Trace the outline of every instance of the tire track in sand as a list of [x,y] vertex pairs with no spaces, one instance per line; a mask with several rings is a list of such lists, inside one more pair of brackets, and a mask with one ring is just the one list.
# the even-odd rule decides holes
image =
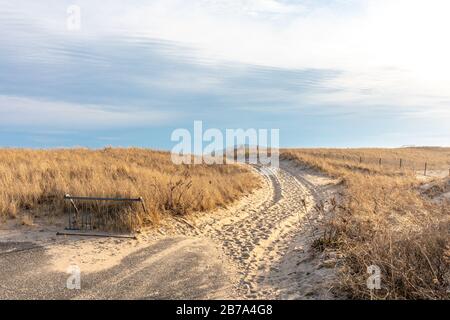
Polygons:
[[317,202],[323,200],[324,195],[320,190],[320,186],[315,185],[303,177],[301,171],[293,169],[283,160],[279,169],[257,165],[252,167],[265,179],[263,188],[266,196],[248,204],[231,213],[233,218],[217,221],[213,224],[203,226],[203,232],[223,246],[225,253],[232,259],[240,273],[239,289],[244,298],[265,298],[270,299],[279,298],[281,293],[286,291],[286,285],[295,288],[295,284],[290,281],[296,271],[290,269],[280,270],[284,256],[296,248],[292,246],[293,241],[297,240],[305,225],[305,217],[314,212],[313,208]]

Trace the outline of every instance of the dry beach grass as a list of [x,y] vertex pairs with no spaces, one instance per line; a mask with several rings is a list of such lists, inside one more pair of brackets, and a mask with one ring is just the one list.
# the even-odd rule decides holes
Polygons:
[[[403,158],[409,161],[427,161],[438,164],[447,170],[450,159],[450,148],[404,148],[400,149],[300,149],[284,150],[282,157],[292,159],[320,170],[333,177],[342,179],[345,191],[333,215],[326,223],[326,233],[316,244],[318,248],[332,247],[343,255],[343,264],[340,270],[341,280],[340,286],[351,298],[398,299],[449,299],[450,245],[449,241],[450,219],[450,202],[444,197],[437,201],[439,195],[450,190],[448,178],[430,181],[425,185],[418,180],[412,170],[400,171],[396,168],[383,167],[376,164],[354,162],[347,159],[363,157]],[[366,284],[368,276],[367,269],[371,264],[381,267],[381,290],[368,290]],[[435,191],[433,195],[427,194],[430,189]]]
[[247,168],[239,165],[173,165],[169,152],[164,152],[133,148],[107,148],[100,150],[80,149],[42,150],[6,149],[0,150],[0,217],[4,219],[19,216],[23,223],[30,224],[32,218],[44,215],[59,215],[68,210],[68,204],[64,202],[63,197],[66,193],[79,196],[122,197],[143,197],[148,213],[144,213],[140,205],[93,203],[90,209],[103,216],[103,222],[108,223],[106,227],[114,229],[130,229],[151,224],[157,224],[164,215],[182,215],[197,211],[204,211],[227,205],[257,186],[259,182]]

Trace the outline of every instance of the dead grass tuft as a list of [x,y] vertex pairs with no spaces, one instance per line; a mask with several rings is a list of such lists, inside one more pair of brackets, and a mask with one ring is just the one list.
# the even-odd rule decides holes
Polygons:
[[[403,172],[382,168],[375,164],[359,164],[341,158],[322,156],[326,149],[296,149],[283,151],[282,157],[295,160],[321,170],[334,177],[341,178],[345,186],[345,192],[333,215],[326,223],[326,231],[323,237],[314,243],[317,249],[332,247],[343,256],[343,266],[340,273],[342,278],[341,287],[351,298],[374,299],[449,299],[449,242],[450,218],[449,201],[433,201],[421,191],[420,183],[411,171]],[[365,284],[368,277],[367,269],[371,264],[381,267],[382,289],[370,291]],[[443,150],[426,149],[426,158],[432,160],[436,151],[438,161],[445,163],[449,160],[441,158]],[[395,157],[397,150],[384,149],[376,151],[384,157]],[[338,152],[351,154],[364,152],[360,149],[355,151],[345,149]],[[438,187],[445,191],[446,182],[439,182]],[[402,150],[402,158],[407,159],[408,153]],[[411,157],[418,157],[413,151]],[[371,149],[370,154],[376,152]],[[421,149],[421,156],[425,155]]]

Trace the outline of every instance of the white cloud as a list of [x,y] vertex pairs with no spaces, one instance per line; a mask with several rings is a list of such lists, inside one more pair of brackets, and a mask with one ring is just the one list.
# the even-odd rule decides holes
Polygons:
[[[49,31],[71,37],[96,37],[100,40],[107,36],[119,36],[128,41],[142,37],[171,41],[189,46],[195,49],[186,53],[199,61],[220,64],[232,62],[271,67],[294,69],[317,68],[343,71],[340,76],[324,82],[323,86],[339,90],[329,93],[314,94],[309,98],[317,103],[333,103],[394,104],[400,107],[425,104],[430,108],[450,98],[450,44],[447,40],[450,21],[447,16],[450,11],[450,3],[446,0],[355,0],[345,1],[331,0],[327,3],[314,1],[238,0],[233,1],[217,0],[157,0],[149,3],[112,1],[108,2],[78,0],[82,10],[82,33],[70,33],[64,30],[63,16],[66,10],[57,11],[37,3],[22,5],[30,13],[26,18],[37,20],[36,24]],[[199,87],[208,87],[209,83]]]
[[0,126],[4,127],[23,128],[48,128],[49,130],[62,129],[66,130],[123,128],[144,126],[149,127],[165,123],[173,119],[173,115],[161,111],[141,110],[135,110],[128,108],[124,111],[108,106],[75,104],[70,103],[0,95]]
[[344,8],[341,2],[330,1],[332,6],[317,6],[308,1],[287,5],[275,0],[265,1],[197,1],[163,0],[138,8],[122,8],[123,14],[115,16],[118,29],[128,34],[158,38],[191,45],[197,49],[197,59],[223,63],[228,61],[273,67],[302,69],[310,68],[343,70],[342,75],[323,84],[328,87],[342,89],[341,93],[333,94],[329,93],[314,97],[318,103],[340,99],[342,103],[364,102],[368,104],[382,103],[395,104],[399,107],[424,104],[432,108],[434,102],[432,97],[450,97],[450,42],[446,41],[450,23],[447,15],[450,10],[450,3],[445,0],[376,0],[352,1]]

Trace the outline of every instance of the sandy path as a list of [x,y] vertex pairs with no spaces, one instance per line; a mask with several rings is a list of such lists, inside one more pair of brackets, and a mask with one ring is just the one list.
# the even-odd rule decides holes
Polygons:
[[[228,277],[231,273],[225,268],[217,249],[200,239],[181,237],[171,237],[147,244],[122,256],[118,263],[112,263],[107,267],[96,266],[96,272],[86,267],[90,264],[86,260],[94,259],[88,252],[78,251],[82,257],[73,261],[81,269],[81,290],[70,290],[66,288],[66,282],[69,276],[66,272],[68,265],[63,249],[70,251],[74,249],[67,245],[64,249],[56,247],[49,248],[43,247],[19,251],[12,254],[0,255],[0,299],[213,299],[222,297],[232,291],[230,285],[234,281]],[[98,256],[99,260],[105,255],[105,248]],[[63,256],[56,257],[55,252]],[[106,244],[110,249],[112,244]],[[82,242],[79,247],[84,247]],[[114,250],[108,249],[110,253]]]
[[[319,202],[326,203],[337,191],[336,182],[309,169],[297,167],[293,162],[282,161],[280,168],[254,166],[264,179],[263,196],[256,196],[245,206],[236,210],[232,209],[229,217],[198,226],[203,235],[211,238],[222,245],[226,254],[230,257],[240,272],[239,290],[242,295],[247,298],[289,299],[302,298],[332,298],[328,291],[331,281],[334,272],[323,267],[319,257],[313,257],[309,249],[314,238],[314,229],[320,219],[319,214],[313,207]],[[309,265],[305,270],[304,264]],[[315,287],[316,291],[310,291]]]
[[[333,197],[337,192],[336,182],[318,173],[283,160],[279,169],[257,166],[252,167],[262,178],[262,188],[247,196],[229,208],[193,217],[189,220],[172,220],[157,232],[144,233],[136,240],[129,240],[68,237],[55,239],[54,232],[62,227],[46,227],[37,231],[12,230],[0,232],[0,266],[3,271],[0,275],[0,298],[153,298],[186,298],[190,299],[221,298],[260,298],[277,299],[334,298],[330,293],[334,275],[333,266],[325,253],[316,257],[310,247],[320,231],[319,222],[322,217],[320,210],[314,210],[314,206]],[[65,287],[66,271],[71,264],[77,264],[82,272],[83,290],[79,292],[68,291]]]

